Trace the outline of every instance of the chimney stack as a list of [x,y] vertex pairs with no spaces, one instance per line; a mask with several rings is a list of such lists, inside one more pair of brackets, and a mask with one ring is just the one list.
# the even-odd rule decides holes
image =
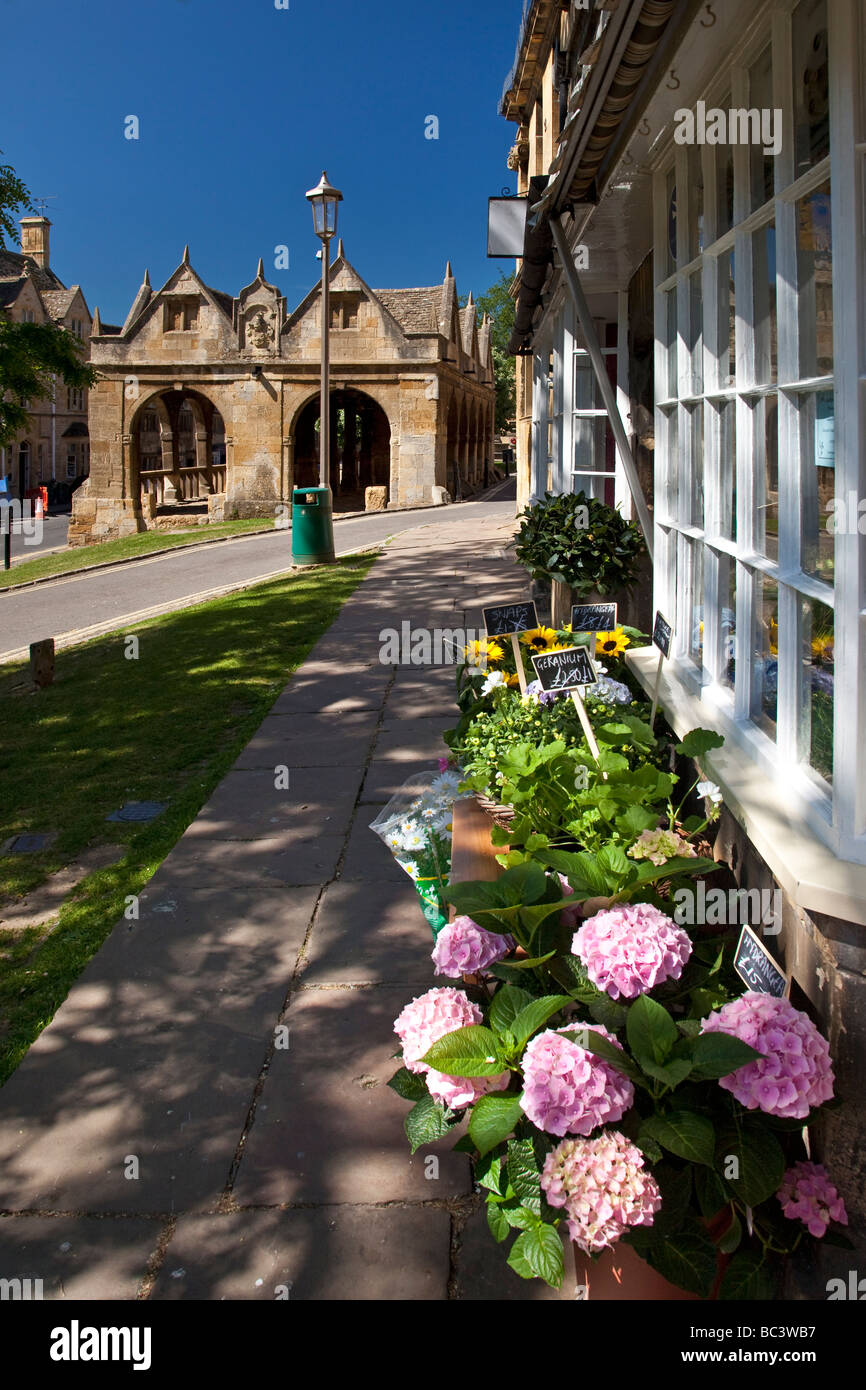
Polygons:
[[49,229],[52,224],[45,216],[30,216],[19,219],[21,228],[21,245],[23,254],[30,257],[42,268],[47,270],[49,266]]

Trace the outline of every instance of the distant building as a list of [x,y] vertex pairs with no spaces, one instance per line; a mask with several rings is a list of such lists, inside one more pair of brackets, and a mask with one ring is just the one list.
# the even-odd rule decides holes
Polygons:
[[[234,297],[207,286],[189,262],[188,251],[163,288],[154,292],[147,273],[122,327],[104,325],[95,310],[91,357],[100,379],[91,392],[92,471],[87,483],[76,496],[69,543],[81,544],[142,531],[187,502],[211,518],[277,515],[291,500],[293,486],[317,483],[321,344],[321,287],[317,283],[291,314],[278,288],[267,282],[261,260],[254,280]],[[331,436],[330,481],[335,496],[354,494],[362,507],[366,487],[381,488],[377,501],[396,507],[431,503],[435,485],[463,493],[478,489],[492,470],[495,393],[488,318],[479,324],[472,298],[461,310],[450,264],[441,285],[373,291],[346,259],[341,241],[330,271]]]
[[[12,445],[0,450],[0,476],[12,475],[12,495],[22,495],[30,488],[53,483],[63,489],[77,486],[89,472],[88,404],[86,389],[67,388],[62,381],[57,381],[54,399],[33,400],[28,428]],[[49,232],[52,223],[43,216],[21,218],[21,253],[0,249],[0,309],[14,321],[56,324],[88,344],[92,319],[79,284],[68,288],[50,267]]]

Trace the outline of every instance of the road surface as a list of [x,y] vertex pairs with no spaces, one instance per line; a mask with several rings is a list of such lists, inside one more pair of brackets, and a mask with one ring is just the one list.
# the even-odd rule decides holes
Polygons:
[[[171,551],[107,569],[74,574],[15,591],[0,591],[0,662],[19,659],[30,643],[53,636],[60,647],[162,612],[203,600],[217,590],[238,587],[287,571],[291,564],[291,532],[274,531],[218,543]],[[473,513],[498,519],[514,515],[514,478],[490,490],[481,500],[415,512],[382,513],[334,522],[336,554],[344,555],[382,541],[402,531],[435,522],[440,524],[449,511],[457,520]]]

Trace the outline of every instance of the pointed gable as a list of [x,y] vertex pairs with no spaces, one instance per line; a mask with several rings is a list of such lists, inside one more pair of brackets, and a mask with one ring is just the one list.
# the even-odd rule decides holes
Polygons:
[[[341,241],[338,255],[329,268],[330,343],[332,360],[384,359],[413,356],[412,335],[435,336],[435,327],[428,333],[417,320],[410,327],[402,322],[412,307],[411,299],[404,301],[400,292],[373,290],[347,259]],[[284,327],[282,353],[286,356],[300,355],[303,360],[318,360],[321,348],[321,285],[317,283],[287,319]]]
[[196,352],[228,348],[235,340],[232,328],[232,297],[208,286],[190,263],[189,248],[185,247],[182,261],[159,291],[153,293],[147,272],[120,335],[130,343],[142,336],[152,346],[165,344],[166,351],[182,359],[188,348]]

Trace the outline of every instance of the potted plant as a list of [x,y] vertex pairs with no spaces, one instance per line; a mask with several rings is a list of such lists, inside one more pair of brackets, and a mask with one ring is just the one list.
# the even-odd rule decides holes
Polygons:
[[580,492],[557,495],[546,493],[544,498],[524,510],[515,544],[515,557],[536,582],[552,586],[551,622],[554,627],[568,621],[573,601],[622,596],[636,582],[640,562],[647,550],[638,525],[626,520],[616,508]]
[[[731,943],[714,935],[690,934],[652,900],[663,876],[681,884],[713,862],[678,856],[656,864],[611,850],[555,857],[555,874],[530,860],[509,869],[494,883],[453,884],[447,894],[460,915],[440,933],[433,956],[438,971],[455,978],[485,972],[489,987],[474,994],[453,987],[432,989],[407,1005],[395,1022],[405,1063],[390,1084],[414,1106],[405,1123],[413,1151],[469,1121],[456,1147],[472,1153],[494,1240],[512,1243],[507,1262],[517,1273],[559,1286],[564,1270],[560,1227],[567,1229],[583,1268],[623,1242],[654,1275],[699,1298],[773,1298],[780,1261],[809,1235],[820,1236],[846,1218],[844,1206],[824,1169],[808,1160],[801,1138],[803,1127],[833,1096],[833,1075],[826,1042],[809,1019],[784,999],[746,991],[733,972]],[[601,894],[610,905],[583,919],[578,905]],[[563,872],[572,893],[564,898],[558,874]]]

